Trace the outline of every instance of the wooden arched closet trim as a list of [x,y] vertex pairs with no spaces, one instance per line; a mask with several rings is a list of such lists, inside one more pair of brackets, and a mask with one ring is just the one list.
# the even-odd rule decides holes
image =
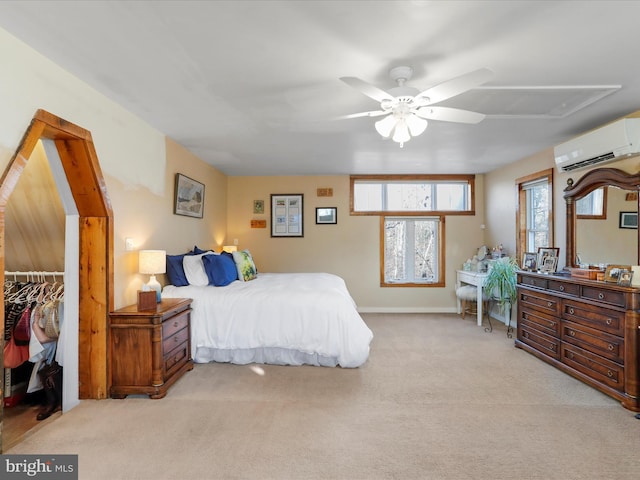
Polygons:
[[[79,356],[78,362],[79,376],[79,399],[98,399],[107,398],[109,393],[108,349],[108,314],[113,305],[113,214],[106,188],[90,132],[43,110],[38,109],[14,156],[5,170],[0,183],[0,279],[4,284],[5,258],[5,211],[8,200],[17,183],[38,140],[42,138],[54,140],[79,214]],[[0,309],[4,319],[4,297]],[[4,330],[4,323],[0,332]]]

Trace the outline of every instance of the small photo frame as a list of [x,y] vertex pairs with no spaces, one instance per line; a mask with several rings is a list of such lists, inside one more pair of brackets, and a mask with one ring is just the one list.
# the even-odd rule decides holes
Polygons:
[[634,272],[630,270],[621,270],[618,277],[618,285],[628,287],[630,287],[632,283],[632,280]]
[[263,214],[264,212],[264,200],[254,200],[253,203],[253,213],[256,214]]
[[177,173],[175,179],[174,214],[198,218],[203,218],[204,198],[205,188],[204,184],[196,181],[184,175]]
[[638,213],[630,211],[628,212],[620,212],[619,223],[619,228],[624,229],[638,229]]
[[[538,269],[542,270],[543,263],[546,257],[553,257],[557,258],[559,255],[559,248],[555,247],[538,247],[537,257],[538,255],[537,261]],[[556,263],[557,266],[557,260]]]
[[605,277],[603,281],[613,283],[618,283],[622,272],[625,271],[631,271],[631,265],[618,265],[612,264],[607,266],[605,272]]
[[557,268],[558,258],[557,256],[552,256],[546,255],[548,256],[543,257],[543,262],[539,267],[541,272],[546,273],[555,273]]
[[337,207],[316,207],[316,224],[337,224]]
[[525,252],[523,258],[522,265],[522,269],[530,271],[536,271],[538,267],[537,262],[538,257],[537,253],[533,252]]

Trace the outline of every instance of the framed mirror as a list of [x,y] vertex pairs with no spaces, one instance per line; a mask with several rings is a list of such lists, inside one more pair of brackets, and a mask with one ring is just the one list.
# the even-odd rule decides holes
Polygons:
[[[640,264],[640,229],[620,229],[618,220],[620,212],[635,212],[636,216],[640,207],[639,195],[640,187],[640,174],[630,174],[616,168],[601,168],[590,171],[575,182],[570,178],[564,191],[564,196],[566,203],[566,223],[567,227],[566,242],[566,266],[575,268],[579,263],[598,264],[617,263]],[[605,189],[606,200],[605,205],[610,213],[603,216],[594,216],[585,218],[577,213],[576,204],[578,200],[586,197],[597,189]]]

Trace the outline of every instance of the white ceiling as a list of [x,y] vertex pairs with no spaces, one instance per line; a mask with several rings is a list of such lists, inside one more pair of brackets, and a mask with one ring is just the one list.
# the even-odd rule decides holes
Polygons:
[[[545,149],[580,133],[640,109],[640,27],[640,2],[634,1],[232,1],[0,1],[0,26],[228,175],[301,175],[365,173],[485,173]],[[425,133],[402,147],[376,134],[371,117],[335,120],[336,116],[377,109],[379,104],[339,80],[342,76],[354,76],[384,89],[395,86],[388,74],[390,67],[409,64],[416,71],[408,84],[421,90],[484,66],[494,71],[494,78],[482,87],[439,104],[488,113],[487,119],[476,125],[431,121]]]

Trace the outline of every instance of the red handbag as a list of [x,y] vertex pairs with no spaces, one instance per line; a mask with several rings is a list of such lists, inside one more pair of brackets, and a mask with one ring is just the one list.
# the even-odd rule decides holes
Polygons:
[[3,352],[4,358],[4,368],[16,368],[22,364],[29,359],[29,349],[28,345],[21,346],[16,344],[14,339],[14,335],[11,335],[11,337],[5,345]]
[[28,305],[21,315],[19,319],[14,328],[13,336],[12,336],[15,340],[16,345],[20,346],[29,344],[30,337],[31,331],[31,325],[30,321],[31,315],[31,309]]

